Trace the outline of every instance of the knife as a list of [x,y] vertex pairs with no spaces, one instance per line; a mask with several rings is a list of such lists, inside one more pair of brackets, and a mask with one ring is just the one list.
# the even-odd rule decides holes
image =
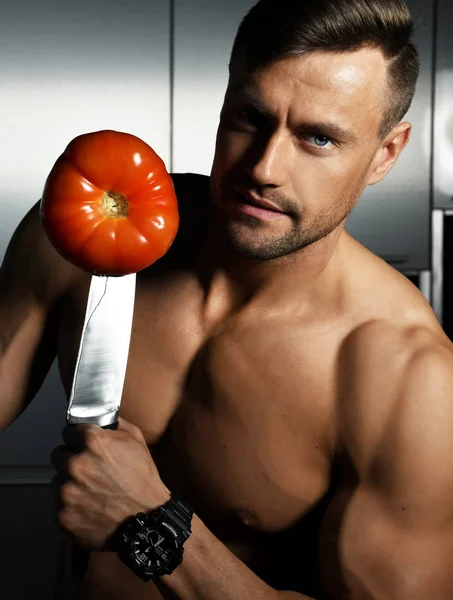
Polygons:
[[136,273],[117,277],[92,275],[84,322],[67,412],[67,424],[91,423],[103,427],[112,427],[117,422],[127,366],[135,299]]
[[[136,273],[117,277],[92,275],[81,338],[67,410],[67,424],[74,425],[85,423],[94,424],[103,428],[116,429],[127,366],[134,310],[136,282]],[[72,570],[74,575],[81,577],[85,573],[89,559],[89,552],[75,545],[72,554]]]

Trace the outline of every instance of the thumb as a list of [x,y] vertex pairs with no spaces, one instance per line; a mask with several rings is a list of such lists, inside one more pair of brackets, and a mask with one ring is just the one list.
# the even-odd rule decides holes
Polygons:
[[146,443],[142,432],[140,428],[121,417],[118,417],[118,430],[127,432],[131,435],[138,441],[142,443]]

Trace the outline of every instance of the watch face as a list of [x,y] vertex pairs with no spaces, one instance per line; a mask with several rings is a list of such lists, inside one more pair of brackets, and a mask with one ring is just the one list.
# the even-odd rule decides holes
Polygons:
[[146,526],[133,538],[131,546],[131,554],[138,564],[148,569],[154,569],[163,567],[171,558],[179,546],[176,537],[176,533],[169,527],[161,524]]

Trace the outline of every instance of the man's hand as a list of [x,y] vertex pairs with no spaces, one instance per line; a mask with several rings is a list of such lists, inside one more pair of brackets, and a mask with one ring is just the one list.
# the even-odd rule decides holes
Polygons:
[[141,511],[148,512],[170,500],[170,492],[163,484],[140,429],[120,418],[118,431],[104,430],[94,425],[67,426],[63,432],[63,439],[66,445],[57,447],[52,453],[51,461],[57,473],[53,481],[57,498],[57,523],[82,546],[92,550],[114,550],[112,537],[119,525],[128,517]]

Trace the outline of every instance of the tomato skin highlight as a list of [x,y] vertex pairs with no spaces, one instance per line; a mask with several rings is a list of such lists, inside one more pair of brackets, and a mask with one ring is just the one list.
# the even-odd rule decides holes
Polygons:
[[149,145],[135,135],[109,130],[105,130],[81,135],[72,140],[54,165],[46,181],[40,205],[41,221],[51,243],[64,258],[84,271],[99,275],[123,275],[138,272],[154,263],[167,252],[176,236],[179,224],[178,204],[172,180],[162,160]]

